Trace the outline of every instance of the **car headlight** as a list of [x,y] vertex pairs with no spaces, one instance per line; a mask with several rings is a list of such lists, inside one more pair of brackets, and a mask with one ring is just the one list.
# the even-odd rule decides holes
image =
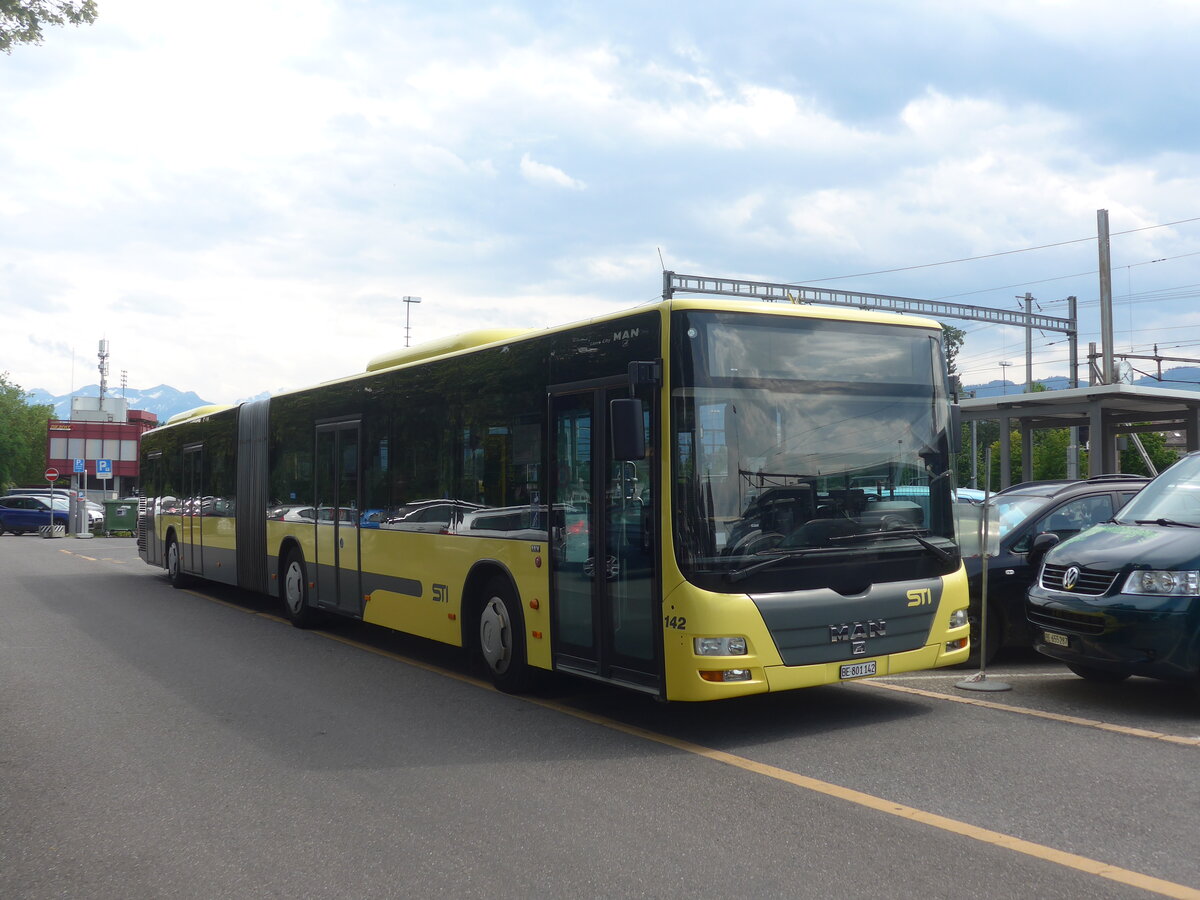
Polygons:
[[1123,589],[1124,593],[1152,595],[1200,596],[1200,571],[1139,570],[1130,574]]

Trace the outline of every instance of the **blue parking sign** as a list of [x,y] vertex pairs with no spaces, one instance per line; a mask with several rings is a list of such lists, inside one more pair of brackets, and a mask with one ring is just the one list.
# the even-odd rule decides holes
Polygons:
[[96,476],[101,479],[110,478],[112,475],[112,463],[111,459],[96,459]]
[[84,459],[77,458],[73,460],[73,473],[78,474],[86,472],[85,463]]

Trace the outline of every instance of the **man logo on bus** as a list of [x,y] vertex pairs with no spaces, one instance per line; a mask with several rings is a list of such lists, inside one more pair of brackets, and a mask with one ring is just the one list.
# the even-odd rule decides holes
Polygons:
[[[856,644],[870,638],[886,636],[886,621],[881,619],[831,625],[829,627],[829,631],[831,643],[848,643]],[[856,649],[856,653],[862,651]]]
[[613,332],[613,342],[626,341],[639,336],[640,330],[641,329],[636,328]]

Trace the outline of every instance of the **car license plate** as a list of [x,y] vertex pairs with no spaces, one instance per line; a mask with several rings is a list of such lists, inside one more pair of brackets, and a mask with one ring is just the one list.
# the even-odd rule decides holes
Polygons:
[[1068,636],[1052,632],[1047,631],[1043,633],[1044,641],[1049,644],[1066,647],[1070,645]]
[[843,665],[840,668],[840,679],[850,679],[876,675],[876,660],[859,663]]

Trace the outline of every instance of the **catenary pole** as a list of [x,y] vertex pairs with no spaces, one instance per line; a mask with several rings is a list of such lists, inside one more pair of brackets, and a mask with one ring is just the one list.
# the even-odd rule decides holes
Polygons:
[[1108,210],[1097,210],[1100,290],[1102,373],[1102,384],[1114,384],[1113,346],[1114,340],[1113,331],[1112,289],[1110,244]]

